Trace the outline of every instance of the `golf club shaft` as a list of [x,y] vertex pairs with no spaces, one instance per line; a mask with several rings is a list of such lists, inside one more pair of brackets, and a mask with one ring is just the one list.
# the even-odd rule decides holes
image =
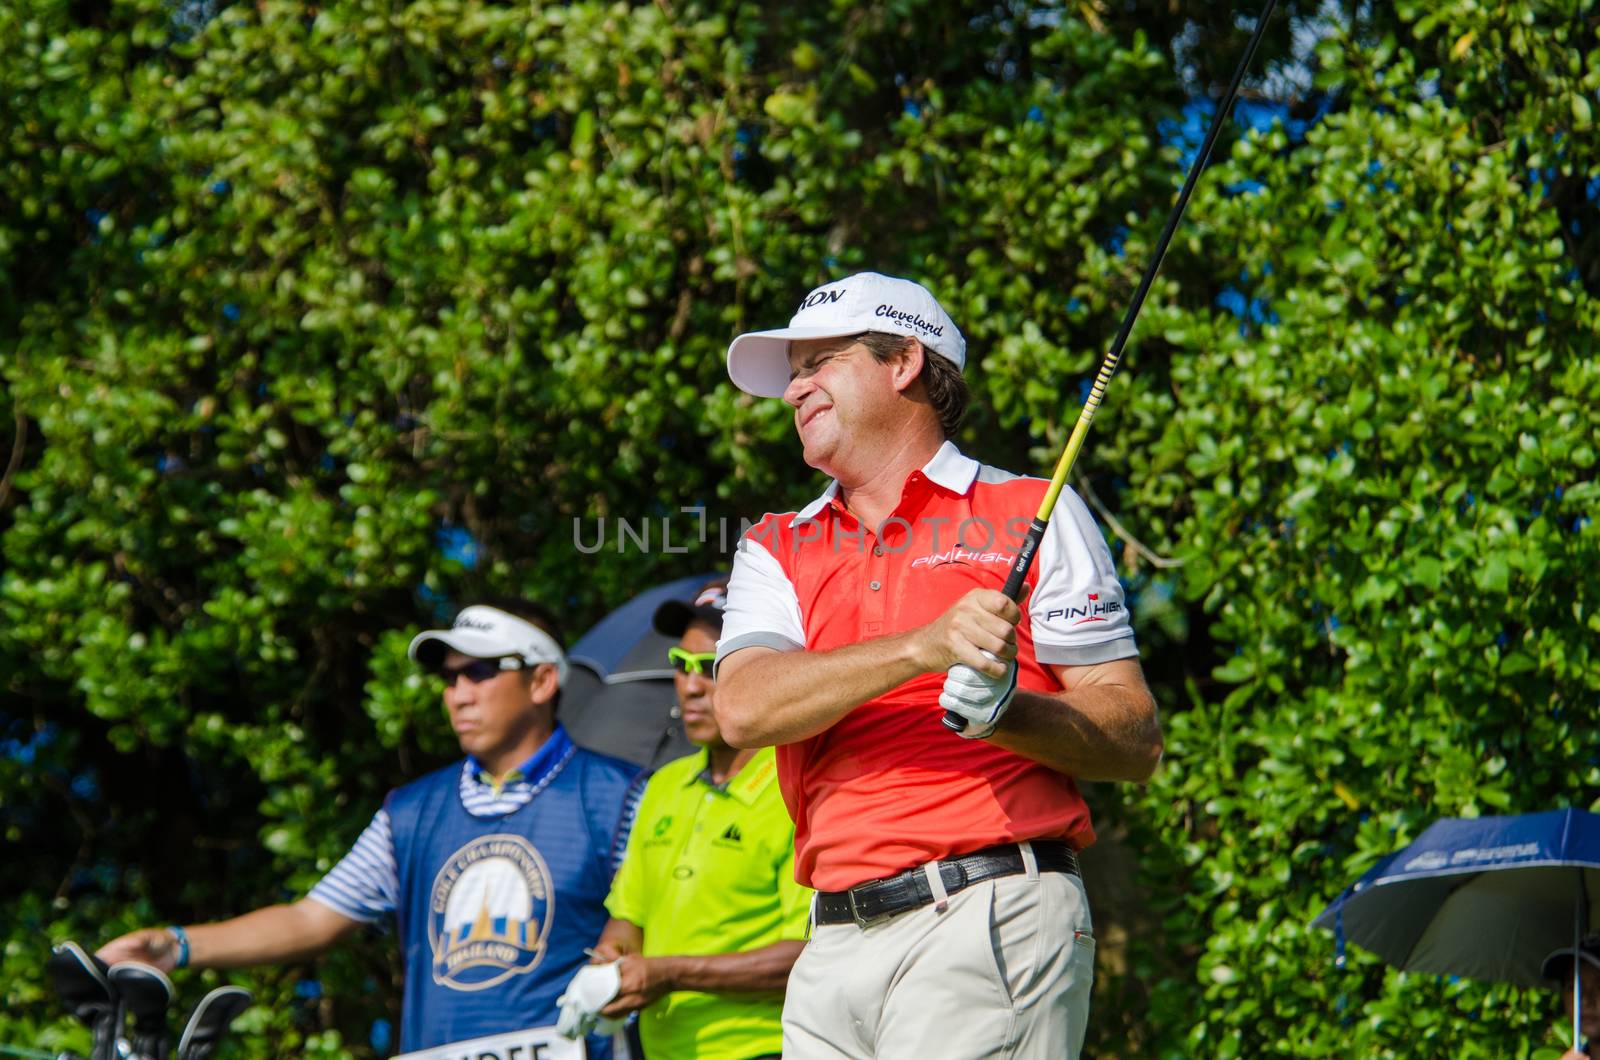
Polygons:
[[[1207,162],[1278,0],[1267,0],[1226,93],[1216,111],[1142,277],[1056,467],[1049,486],[1021,544],[1002,591],[1013,601],[1020,600],[1026,579],[1060,493],[1075,462],[1146,297],[1203,168]],[[965,718],[947,710],[943,719],[945,725],[958,732],[965,728]]]
[[1572,1050],[1578,1050],[1581,1045],[1581,1016],[1582,1012],[1581,967],[1583,962],[1580,956],[1585,918],[1585,894],[1583,876],[1583,870],[1579,869],[1577,875],[1578,890],[1575,902],[1574,921],[1572,1002]]

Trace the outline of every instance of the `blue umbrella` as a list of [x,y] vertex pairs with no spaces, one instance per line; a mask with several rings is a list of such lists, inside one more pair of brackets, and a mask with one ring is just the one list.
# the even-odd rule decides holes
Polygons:
[[[1443,819],[1430,826],[1412,844],[1387,857],[1348,888],[1313,922],[1372,951],[1399,969],[1532,986],[1549,985],[1541,977],[1542,958],[1566,944],[1576,945],[1590,922],[1600,922],[1600,815],[1569,809],[1525,815]],[[1575,983],[1574,1043],[1577,1039],[1577,995]]]

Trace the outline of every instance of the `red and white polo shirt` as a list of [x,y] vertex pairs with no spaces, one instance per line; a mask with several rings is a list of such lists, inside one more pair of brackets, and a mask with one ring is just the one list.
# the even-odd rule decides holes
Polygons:
[[[999,590],[1049,483],[978,464],[947,441],[925,467],[909,476],[895,512],[877,533],[861,524],[841,503],[837,483],[800,512],[767,516],[742,538],[733,566],[717,661],[745,647],[822,651],[923,626],[976,586]],[[1088,811],[1072,778],[986,742],[963,739],[941,725],[938,701],[945,674],[924,674],[858,707],[821,734],[777,749],[780,785],[796,827],[796,876],[803,885],[834,892],[924,863],[1004,842],[1059,837],[1081,849],[1094,839]],[[1138,655],[1123,594],[1108,548],[1082,499],[1064,489],[1028,578],[1031,588],[1018,631],[1020,687],[1049,693],[1061,689],[1050,665],[1089,665]]]

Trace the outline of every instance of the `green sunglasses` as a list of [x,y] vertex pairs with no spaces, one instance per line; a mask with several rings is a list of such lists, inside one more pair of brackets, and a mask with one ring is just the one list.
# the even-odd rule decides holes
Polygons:
[[707,673],[710,665],[715,659],[715,653],[692,653],[679,647],[671,647],[668,652],[668,657],[674,669],[681,673],[697,675]]

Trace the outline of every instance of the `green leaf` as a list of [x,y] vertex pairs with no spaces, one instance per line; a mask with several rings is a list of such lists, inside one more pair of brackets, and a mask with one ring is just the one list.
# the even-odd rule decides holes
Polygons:
[[1498,553],[1487,557],[1473,578],[1479,589],[1489,593],[1502,594],[1508,591],[1510,580],[1510,565],[1506,556]]

